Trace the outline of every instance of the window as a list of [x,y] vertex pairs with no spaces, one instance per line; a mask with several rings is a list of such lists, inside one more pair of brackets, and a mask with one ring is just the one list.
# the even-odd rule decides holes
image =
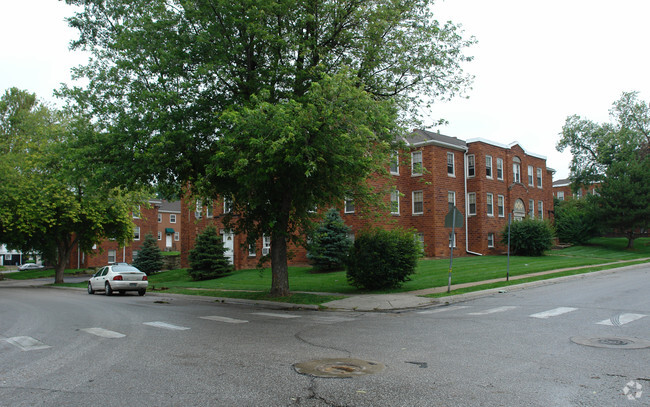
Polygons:
[[170,223],[176,223],[176,215],[174,214],[170,214]]
[[411,174],[413,176],[417,176],[422,175],[423,171],[422,156],[422,151],[415,151],[411,153],[412,157]]
[[451,249],[452,245],[452,240],[453,242],[453,247],[456,248],[456,233],[449,233],[449,246]]
[[391,193],[390,198],[390,202],[391,214],[395,215],[399,215],[400,211],[399,204],[399,191],[395,190],[394,189]]
[[344,212],[347,213],[354,213],[355,211],[354,201],[348,198],[346,198],[344,204]]
[[454,204],[455,206],[456,202],[456,195],[455,191],[448,191],[448,203]]
[[180,232],[175,232],[174,235],[174,241],[179,241],[180,237]]
[[109,264],[111,263],[115,263],[116,261],[116,250],[108,250],[108,258],[107,260]]
[[497,179],[499,180],[503,180],[503,159],[499,158],[498,157],[496,162],[497,170]]
[[134,229],[134,240],[140,240],[140,227],[138,226],[137,225]]
[[537,168],[537,186],[538,188],[542,188],[542,170],[541,168]]
[[158,241],[162,240],[162,232],[160,231],[158,231],[157,236],[157,240],[160,240]]
[[470,177],[474,177],[475,175],[475,156],[473,155],[468,155],[467,158],[467,176]]
[[136,250],[135,249],[132,253],[132,259],[134,260],[136,259],[138,255],[138,251]]
[[529,216],[531,219],[535,217],[534,202],[534,200],[533,199],[529,199]]
[[202,217],[202,202],[199,200],[196,201],[195,215],[196,219],[201,219]]
[[493,178],[492,171],[492,158],[490,155],[486,155],[486,177],[489,178]]
[[264,256],[268,255],[270,254],[271,246],[271,237],[266,235],[263,235],[262,254]]
[[533,176],[534,178],[533,171],[533,167],[534,166],[530,165],[528,167],[528,182],[529,186],[534,186],[534,181]]
[[133,209],[132,213],[132,217],[135,219],[140,219],[141,215],[141,208],[139,204],[137,207]]
[[493,233],[488,233],[487,239],[488,241],[488,248],[493,248],[494,246],[495,238],[495,234]]
[[543,201],[538,201],[538,215],[539,219],[543,219]]
[[422,233],[415,233],[414,236],[414,238],[416,242],[419,246],[422,252],[424,251],[424,234]]
[[224,205],[223,209],[224,213],[228,213],[232,212],[233,208],[233,203],[231,199],[226,197],[224,197],[223,202],[224,200]]
[[503,217],[505,216],[504,203],[504,196],[502,195],[498,195],[497,201],[498,211],[498,215],[499,217]]
[[413,201],[412,206],[412,213],[415,214],[423,214],[423,191],[414,191],[412,194]]
[[399,175],[399,156],[398,152],[394,151],[396,152],[391,153],[390,166],[390,173],[394,175]]
[[564,199],[564,191],[558,191],[557,194],[557,198],[559,201],[563,201]]
[[255,244],[249,244],[248,251],[248,256],[251,257],[256,257],[256,248]]
[[447,171],[449,176],[455,176],[454,157],[454,153],[450,152],[447,152]]
[[476,215],[476,193],[473,192],[468,194],[468,215]]
[[214,211],[213,207],[213,203],[212,201],[208,201],[207,203],[206,201],[206,217],[209,218],[213,218],[213,211]]
[[158,213],[157,218],[158,223],[161,223],[162,221],[162,214]]
[[487,193],[486,202],[487,200],[487,215],[490,216],[494,216],[493,209],[493,194],[491,193]]

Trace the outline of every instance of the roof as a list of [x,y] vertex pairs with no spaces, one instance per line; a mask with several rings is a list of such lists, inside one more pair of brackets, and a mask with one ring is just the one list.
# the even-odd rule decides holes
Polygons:
[[454,137],[446,136],[439,133],[420,129],[416,129],[405,137],[405,140],[409,146],[413,147],[421,145],[426,145],[430,144],[453,148],[465,151],[467,150],[467,143]]
[[165,200],[161,200],[161,202],[159,206],[159,212],[165,212],[180,213],[181,211],[181,202],[180,200],[172,202],[167,201]]
[[481,142],[487,144],[506,149],[510,149],[516,145],[517,145],[523,150],[526,155],[545,160],[547,160],[547,157],[527,150],[517,141],[515,141],[509,144],[504,144],[485,139],[478,137],[480,138],[474,138],[467,140],[467,143]]
[[571,180],[567,178],[563,179],[559,179],[553,182],[553,187],[559,187],[568,186],[571,184]]

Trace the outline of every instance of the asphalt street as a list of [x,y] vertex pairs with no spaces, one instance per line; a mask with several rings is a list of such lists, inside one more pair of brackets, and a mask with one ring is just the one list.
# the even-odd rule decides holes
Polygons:
[[[232,406],[650,406],[650,347],[628,348],[650,340],[650,269],[644,265],[620,272],[580,278],[566,282],[483,297],[446,306],[402,312],[345,312],[285,311],[221,303],[207,298],[188,298],[169,295],[117,296],[89,295],[78,289],[0,287],[0,406],[4,406],[175,405]],[[348,378],[323,378],[297,373],[294,364],[330,358],[359,359],[385,368],[376,373]],[[571,339],[601,340],[598,347],[577,343]]]

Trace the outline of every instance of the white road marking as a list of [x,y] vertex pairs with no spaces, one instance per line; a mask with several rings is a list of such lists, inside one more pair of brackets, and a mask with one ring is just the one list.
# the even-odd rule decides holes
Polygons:
[[18,347],[24,351],[38,350],[50,348],[50,346],[46,345],[38,340],[28,336],[19,336],[6,339],[7,342]]
[[122,338],[127,336],[118,332],[108,330],[101,328],[96,327],[94,328],[88,328],[82,329],[80,330],[90,334],[105,338],[115,339],[116,338]]
[[468,308],[468,306],[448,306],[439,308],[417,312],[420,314],[431,314],[443,312],[447,311],[463,309]]
[[239,324],[243,323],[247,323],[250,321],[245,320],[235,319],[226,317],[218,316],[205,316],[199,318],[203,319],[210,320],[227,323]]
[[257,315],[273,317],[289,319],[292,318],[300,318],[300,316],[296,315],[286,314],[274,313],[260,312],[252,313],[252,314]]
[[628,313],[624,313],[612,318],[598,322],[596,324],[611,326],[620,326],[629,323],[647,316],[648,315],[640,314]]
[[187,327],[178,326],[171,324],[166,323],[164,322],[157,321],[153,322],[146,322],[142,324],[146,325],[165,329],[176,330],[187,330],[191,329]]
[[355,321],[355,319],[353,318],[338,317],[332,316],[319,316],[313,318],[315,322],[322,323],[333,323],[344,322]]
[[546,319],[548,318],[557,316],[577,310],[577,308],[567,307],[559,307],[554,309],[529,315],[529,317],[542,319]]
[[503,307],[499,307],[486,310],[477,312],[469,313],[467,314],[470,315],[484,315],[503,312],[511,310],[517,308],[516,306],[501,306]]

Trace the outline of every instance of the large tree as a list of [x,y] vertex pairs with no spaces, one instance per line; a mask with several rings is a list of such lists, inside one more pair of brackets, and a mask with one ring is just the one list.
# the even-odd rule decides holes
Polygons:
[[118,173],[120,183],[155,183],[173,194],[190,184],[190,193],[211,199],[224,195],[234,203],[233,227],[253,240],[265,234],[271,236],[272,295],[288,295],[287,243],[304,224],[314,206],[325,207],[348,196],[362,201],[372,191],[365,183],[368,174],[381,172],[410,115],[423,103],[460,94],[470,82],[459,65],[468,59],[462,52],[474,39],[464,40],[453,23],[438,23],[432,15],[433,0],[66,0],[84,8],[68,21],[81,33],[72,46],[93,52],[92,62],[75,72],[89,81],[86,89],[63,89],[101,128],[92,145],[113,147],[102,149],[107,177]]
[[92,246],[105,238],[114,238],[122,244],[133,237],[133,224],[130,213],[135,201],[133,194],[126,194],[93,177],[92,162],[86,159],[83,146],[78,143],[77,134],[88,130],[88,124],[40,103],[33,94],[12,87],[0,99],[0,150],[3,154],[0,169],[0,241],[11,247],[27,252],[39,252],[55,269],[55,283],[63,282],[64,271],[73,248],[77,244],[82,252],[90,252]]
[[557,146],[558,151],[562,151],[568,147],[573,155],[570,178],[574,189],[593,183],[598,183],[597,195],[589,198],[595,201],[594,216],[602,225],[625,232],[628,238],[628,247],[632,249],[636,230],[650,225],[650,154],[650,104],[639,100],[637,92],[625,92],[610,110],[611,123],[599,124],[576,115],[568,117],[562,131],[562,137]]

